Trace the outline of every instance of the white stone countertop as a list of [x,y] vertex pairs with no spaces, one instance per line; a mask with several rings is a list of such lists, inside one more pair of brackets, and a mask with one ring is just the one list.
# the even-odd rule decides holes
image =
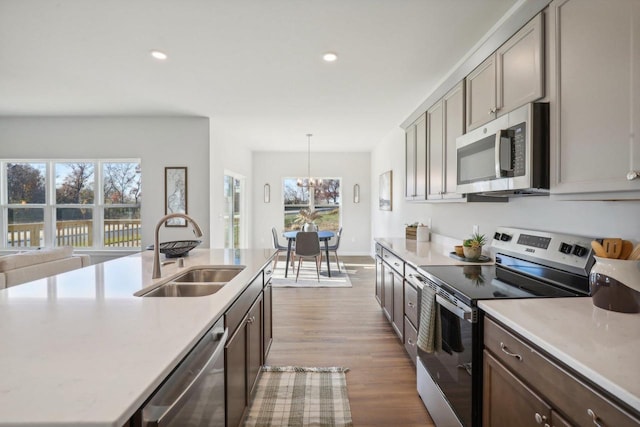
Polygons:
[[416,267],[423,265],[469,265],[486,264],[490,265],[494,263],[493,257],[483,251],[483,255],[490,256],[492,261],[484,263],[474,263],[452,258],[449,254],[454,251],[454,246],[462,243],[461,241],[438,235],[432,233],[430,242],[419,242],[415,240],[407,239],[401,237],[391,238],[374,238],[375,241],[390,250],[405,261]]
[[[185,260],[185,267],[179,269],[173,264],[162,267],[163,279],[151,280],[152,252],[148,251],[13,287],[0,290],[0,426],[121,426],[126,422],[186,354],[223,313],[266,264],[274,250],[224,250],[194,249]],[[134,293],[197,266],[231,264],[247,266],[243,271],[218,292],[210,296],[187,298],[139,298]]]
[[479,302],[479,307],[491,316],[536,345],[636,410],[640,412],[640,313],[628,314],[609,311],[593,306],[591,298],[546,298],[544,299],[490,300]]

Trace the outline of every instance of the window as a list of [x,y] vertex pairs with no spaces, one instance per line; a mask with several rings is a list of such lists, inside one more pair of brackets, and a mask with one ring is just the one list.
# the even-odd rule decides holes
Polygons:
[[[284,178],[283,183],[284,205],[284,230],[295,230],[300,228],[302,224],[296,221],[297,215],[301,209],[312,206],[319,216],[314,222],[321,230],[337,231],[339,229],[341,220],[340,210],[341,200],[341,178],[321,178],[322,184],[312,187],[303,187],[297,185],[298,178]],[[312,192],[308,191],[311,188]]]
[[55,161],[0,161],[2,186],[0,190],[2,213],[0,220],[3,232],[2,246],[10,248],[71,245],[75,247],[90,248],[140,247],[141,168],[139,160],[111,160],[107,161],[91,160],[59,160]]

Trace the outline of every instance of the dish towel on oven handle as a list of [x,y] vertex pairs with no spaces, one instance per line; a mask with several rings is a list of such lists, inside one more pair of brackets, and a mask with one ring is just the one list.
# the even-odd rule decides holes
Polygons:
[[417,346],[426,353],[431,353],[442,350],[442,343],[439,304],[436,303],[436,291],[429,286],[424,286],[422,290],[420,317],[418,329],[418,333]]

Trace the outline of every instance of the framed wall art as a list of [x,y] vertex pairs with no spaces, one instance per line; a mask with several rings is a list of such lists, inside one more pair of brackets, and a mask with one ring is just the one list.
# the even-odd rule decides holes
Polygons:
[[[165,167],[165,214],[178,213],[187,214],[187,167]],[[166,227],[187,227],[186,220],[182,218],[173,218],[166,221]]]
[[392,171],[390,170],[380,175],[379,182],[379,210],[392,211]]

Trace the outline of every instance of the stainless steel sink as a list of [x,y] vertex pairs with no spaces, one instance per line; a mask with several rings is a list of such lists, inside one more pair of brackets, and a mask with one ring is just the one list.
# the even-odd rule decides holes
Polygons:
[[210,268],[204,268],[192,270],[172,280],[172,282],[185,283],[214,283],[227,282],[231,280],[242,271],[245,267],[212,267]]
[[142,295],[144,297],[197,297],[210,295],[220,290],[225,285],[218,283],[177,283],[171,282],[160,286],[146,294]]
[[188,271],[177,277],[166,282],[143,294],[136,294],[142,297],[197,297],[210,295],[215,293],[221,289],[244,269],[244,266],[220,266],[218,267],[208,267],[198,268]]

